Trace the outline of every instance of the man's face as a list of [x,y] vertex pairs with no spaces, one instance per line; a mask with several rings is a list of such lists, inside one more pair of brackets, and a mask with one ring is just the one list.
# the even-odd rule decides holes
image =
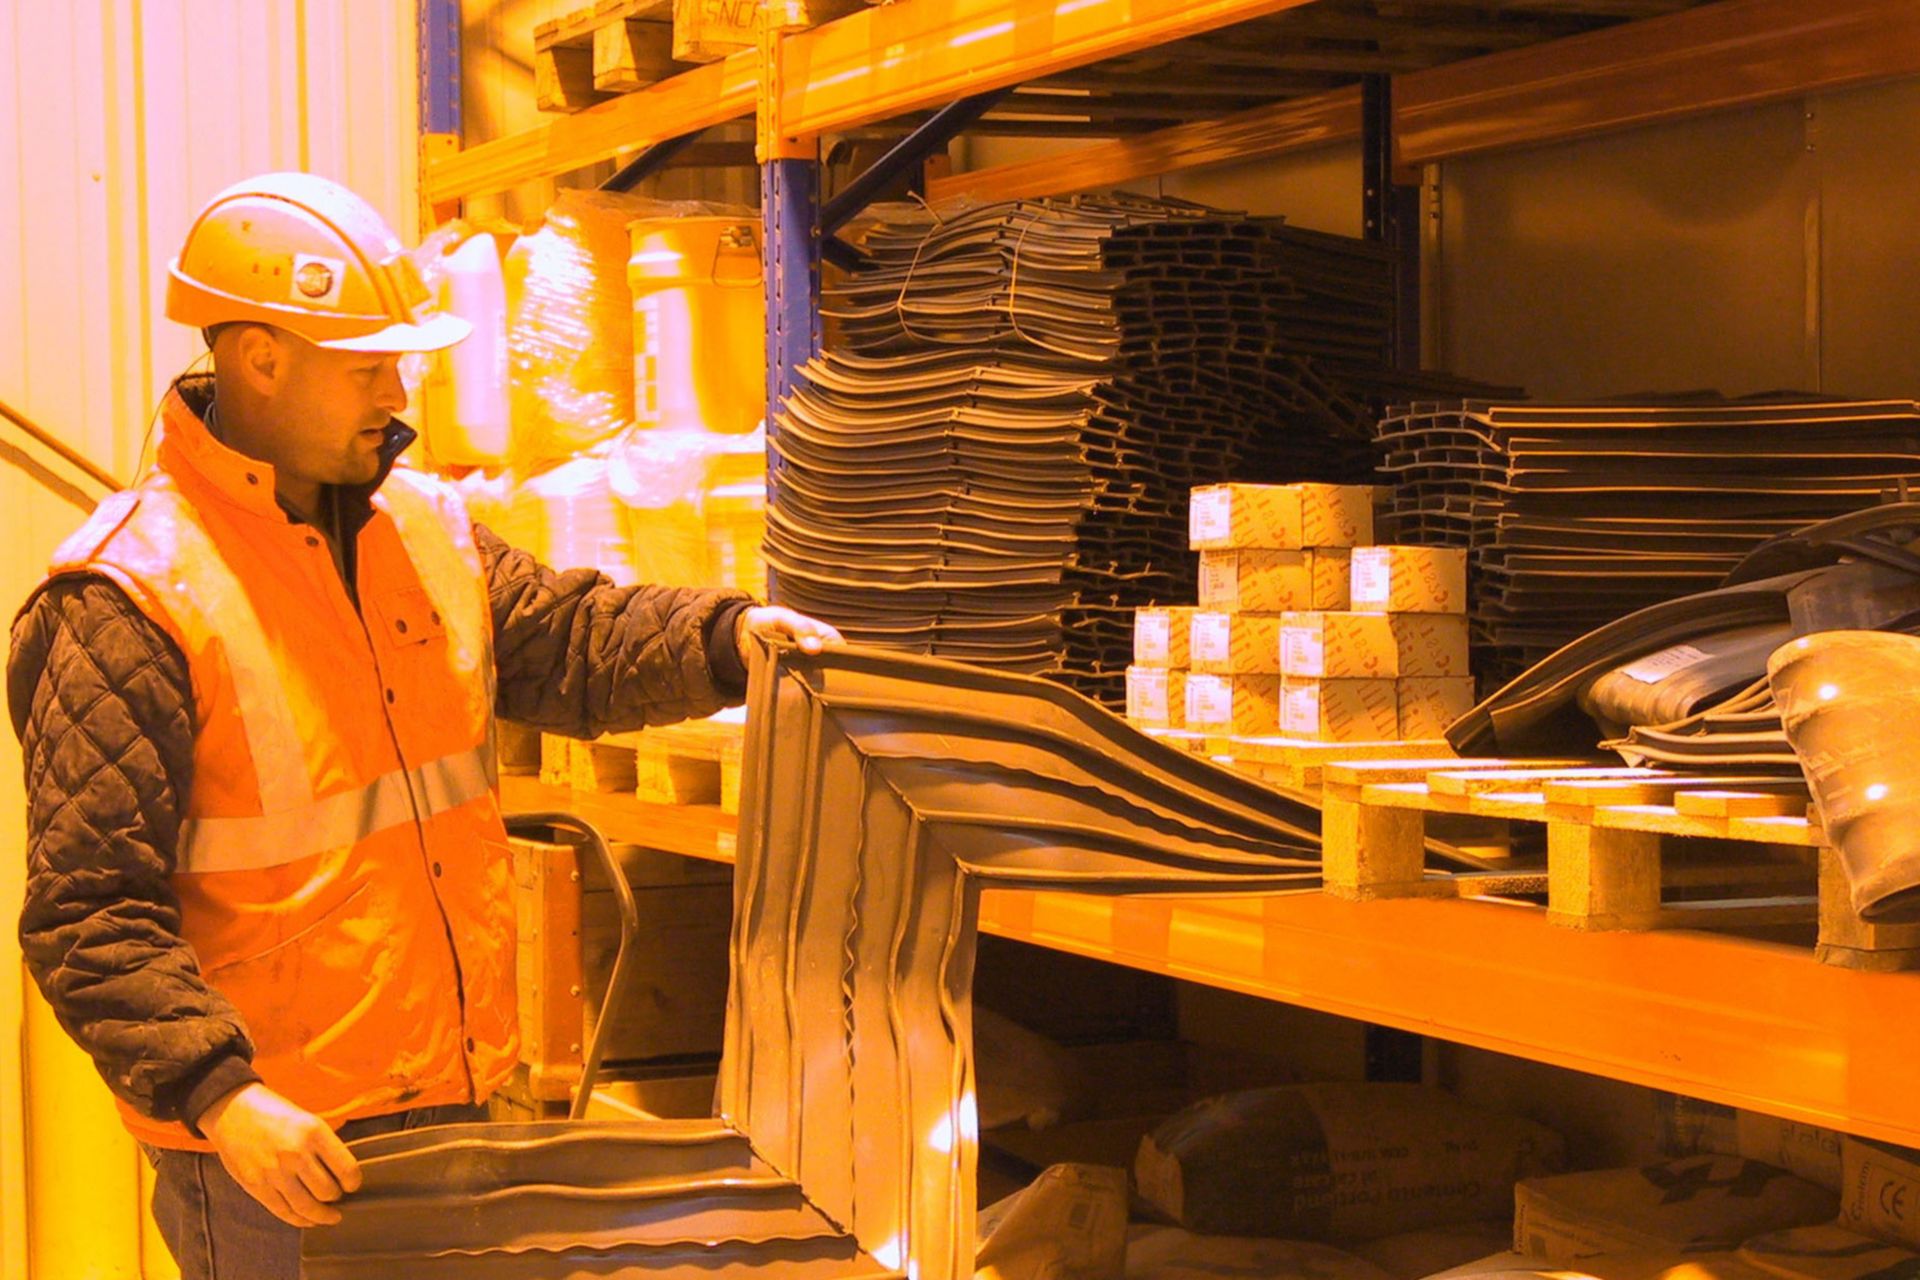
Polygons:
[[398,372],[399,355],[342,351],[318,347],[291,333],[274,331],[286,367],[271,396],[276,469],[293,479],[319,484],[358,485],[374,480],[380,467],[379,450],[391,417],[404,409],[408,400]]

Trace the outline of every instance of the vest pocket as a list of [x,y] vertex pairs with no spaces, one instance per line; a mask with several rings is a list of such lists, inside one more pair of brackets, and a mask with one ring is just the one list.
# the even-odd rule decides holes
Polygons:
[[388,643],[397,649],[422,643],[445,636],[444,620],[424,586],[410,586],[379,594],[372,602]]

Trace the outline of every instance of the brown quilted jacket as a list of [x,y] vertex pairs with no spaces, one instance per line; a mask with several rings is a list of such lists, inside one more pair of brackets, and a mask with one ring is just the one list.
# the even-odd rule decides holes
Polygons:
[[[28,806],[28,878],[19,930],[28,968],[69,1034],[88,1051],[111,1090],[147,1116],[190,1123],[218,1097],[253,1078],[250,1041],[233,1006],[203,980],[191,948],[179,935],[180,905],[169,883],[184,804],[192,784],[194,725],[187,662],[171,641],[106,578],[78,575],[53,581],[32,596],[14,623],[6,686],[13,724],[23,748]],[[476,537],[488,575],[498,675],[497,714],[551,732],[586,737],[704,715],[742,700],[746,676],[732,638],[738,615],[751,601],[737,592],[651,587],[622,588],[590,570],[555,572],[476,525]],[[342,498],[342,527],[357,532],[375,484]],[[396,423],[390,457],[412,437]]]

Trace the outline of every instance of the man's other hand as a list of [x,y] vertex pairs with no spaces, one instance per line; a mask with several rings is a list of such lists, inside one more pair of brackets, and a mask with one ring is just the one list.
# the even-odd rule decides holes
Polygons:
[[360,1166],[343,1142],[324,1122],[256,1081],[233,1091],[210,1106],[199,1118],[199,1127],[237,1183],[279,1219],[297,1228],[336,1224],[341,1216],[331,1203],[361,1186]]
[[736,631],[736,639],[743,663],[751,664],[751,651],[754,640],[766,641],[787,640],[797,644],[805,653],[817,653],[826,647],[844,644],[843,636],[832,626],[783,607],[761,606],[745,610],[741,615]]

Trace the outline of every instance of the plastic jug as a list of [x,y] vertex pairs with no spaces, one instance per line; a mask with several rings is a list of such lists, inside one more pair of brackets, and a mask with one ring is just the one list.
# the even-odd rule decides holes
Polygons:
[[507,365],[506,286],[499,253],[493,236],[480,234],[469,237],[439,260],[438,300],[441,307],[469,321],[474,330],[464,341],[432,356],[423,388],[427,451],[440,466],[497,466],[507,459],[509,440]]
[[765,414],[765,316],[759,225],[732,216],[638,219],[629,225],[632,254],[628,262],[628,279],[634,297],[635,421],[642,426],[668,430],[703,430],[726,434],[753,432]]

